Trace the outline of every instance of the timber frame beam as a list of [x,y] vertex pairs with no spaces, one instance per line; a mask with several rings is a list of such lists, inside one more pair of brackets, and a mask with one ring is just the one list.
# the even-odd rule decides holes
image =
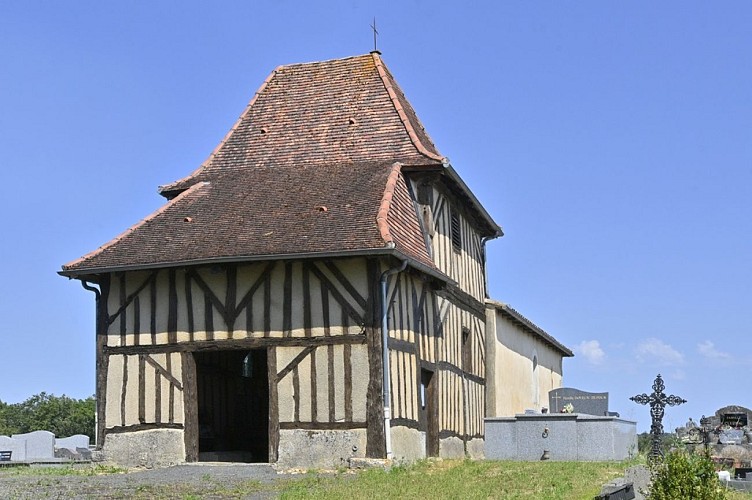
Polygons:
[[351,335],[306,337],[266,337],[239,339],[213,340],[157,345],[109,346],[104,347],[104,352],[109,355],[118,354],[123,355],[146,354],[177,352],[198,352],[208,350],[250,349],[283,346],[315,347],[329,345],[352,345],[363,344],[367,342],[365,334],[349,334]]

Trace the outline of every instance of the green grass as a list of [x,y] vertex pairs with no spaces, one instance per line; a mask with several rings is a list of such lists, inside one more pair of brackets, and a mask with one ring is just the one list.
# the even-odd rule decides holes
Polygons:
[[595,462],[518,462],[483,461],[424,461],[408,467],[395,467],[388,471],[374,470],[365,471],[356,475],[344,474],[333,477],[307,477],[289,484],[280,492],[283,499],[309,498],[338,499],[367,498],[372,499],[388,498],[477,499],[497,498],[512,499],[592,499],[600,490],[603,484],[622,475],[627,467],[638,463]]
[[[404,498],[453,499],[551,499],[574,500],[591,499],[600,492],[602,485],[624,474],[626,468],[645,462],[639,458],[629,462],[520,462],[453,460],[439,461],[424,461],[408,467],[395,467],[389,471],[371,470],[353,474],[338,474],[334,476],[306,477],[286,484],[279,490],[282,499],[381,499]],[[728,500],[752,500],[752,495],[738,492],[728,492]]]
[[[626,468],[643,463],[644,459],[639,458],[628,462],[523,462],[448,460],[427,460],[412,465],[394,467],[388,471],[375,469],[357,472],[344,471],[322,474],[315,471],[293,479],[278,480],[271,484],[262,484],[257,481],[222,482],[216,480],[209,474],[202,474],[200,484],[141,485],[120,496],[115,492],[110,498],[161,499],[244,498],[262,492],[285,499],[388,499],[397,498],[458,499],[504,499],[569,500],[592,499],[605,483],[623,475]],[[40,485],[53,485],[57,480],[54,476],[75,475],[90,476],[100,474],[124,473],[124,469],[100,465],[35,468],[18,468],[0,469],[0,475],[30,475],[29,480]],[[728,500],[752,500],[752,495],[738,492],[728,492]]]
[[110,465],[103,465],[99,464],[95,465],[87,464],[81,465],[65,464],[58,466],[46,466],[42,467],[18,466],[4,468],[0,469],[0,477],[5,476],[68,476],[72,475],[81,476],[94,476],[104,474],[109,474],[124,473],[128,470]]

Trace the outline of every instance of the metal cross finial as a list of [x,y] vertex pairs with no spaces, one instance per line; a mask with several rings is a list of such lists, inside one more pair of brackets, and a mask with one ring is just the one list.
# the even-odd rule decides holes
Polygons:
[[651,459],[658,459],[663,456],[660,446],[660,441],[664,430],[662,422],[666,405],[673,406],[686,403],[685,399],[672,395],[667,396],[664,392],[665,386],[660,374],[658,374],[652,387],[653,393],[649,395],[645,393],[631,397],[630,400],[640,404],[649,404],[652,421],[651,429],[652,439],[652,447],[650,455]]
[[372,23],[371,27],[373,31],[374,41],[374,52],[378,52],[377,45],[377,38],[378,32],[376,26],[376,20],[374,16],[373,20],[373,25]]

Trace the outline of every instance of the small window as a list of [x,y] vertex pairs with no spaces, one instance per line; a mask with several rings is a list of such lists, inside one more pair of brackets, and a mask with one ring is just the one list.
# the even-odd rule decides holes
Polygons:
[[418,185],[418,203],[424,205],[431,205],[433,198],[433,193],[431,185],[426,183],[422,183]]
[[463,327],[462,332],[462,358],[463,370],[467,372],[472,371],[472,345],[470,331],[467,327]]
[[451,212],[451,238],[453,246],[455,250],[460,251],[462,247],[462,241],[460,220],[459,215],[456,210],[452,209]]

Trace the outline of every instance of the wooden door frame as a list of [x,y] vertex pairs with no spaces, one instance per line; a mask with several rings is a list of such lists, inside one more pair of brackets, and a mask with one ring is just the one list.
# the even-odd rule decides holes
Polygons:
[[[197,384],[197,368],[193,351],[184,351],[182,355],[182,368],[183,390],[185,458],[187,462],[197,462],[199,457],[198,389]],[[279,415],[276,358],[276,348],[272,346],[265,347],[267,354],[267,371],[269,391],[268,400],[268,406],[269,422],[268,426],[269,438],[268,442],[269,454],[269,463],[276,463],[278,459],[279,431]],[[212,350],[222,351],[222,348]]]
[[426,405],[423,411],[423,415],[425,426],[425,431],[426,447],[425,449],[426,457],[439,457],[439,433],[438,410],[438,394],[437,385],[438,373],[431,369],[421,368],[421,384],[423,386],[424,374],[428,375],[429,381],[425,388],[425,399]]

